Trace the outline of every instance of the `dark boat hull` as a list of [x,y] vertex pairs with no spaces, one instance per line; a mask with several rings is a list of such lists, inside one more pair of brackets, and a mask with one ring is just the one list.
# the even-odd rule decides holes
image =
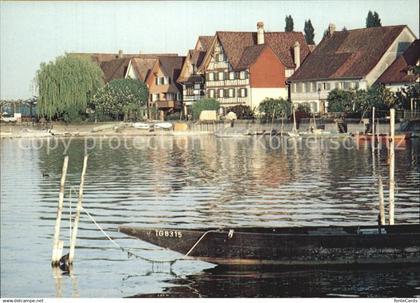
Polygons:
[[251,265],[310,266],[370,264],[420,264],[420,224],[384,226],[380,229],[376,226],[337,227],[339,226],[321,227],[287,228],[246,228],[211,230],[164,229],[149,229],[127,226],[120,226],[118,231],[156,245],[205,261],[222,265]]

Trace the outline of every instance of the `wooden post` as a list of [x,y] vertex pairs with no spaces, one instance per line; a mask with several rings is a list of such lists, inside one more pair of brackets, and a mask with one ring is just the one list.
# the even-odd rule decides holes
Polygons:
[[88,155],[85,155],[83,165],[80,184],[79,188],[79,192],[77,204],[75,221],[73,227],[72,235],[70,245],[69,260],[69,264],[72,264],[74,258],[76,241],[77,237],[78,225],[80,218],[80,213],[82,208],[83,192],[84,181],[87,165]]
[[293,132],[296,133],[297,131],[296,120],[295,113],[295,109],[293,104],[292,103],[293,117]]
[[385,225],[385,217],[384,204],[384,200],[383,185],[381,176],[380,175],[378,180],[379,198],[379,203],[380,219],[380,223],[381,225]]
[[67,172],[68,162],[68,156],[65,156],[63,163],[62,172],[60,183],[59,198],[57,212],[53,243],[52,257],[51,262],[52,266],[57,266],[60,258],[61,258],[61,256],[62,250],[60,253],[60,231],[62,212],[64,197],[64,189],[66,176]]
[[395,109],[392,108],[390,111],[390,127],[389,162],[389,224],[392,225],[394,224],[394,196],[395,182],[394,178],[395,152]]
[[372,132],[371,141],[372,155],[374,161],[375,149],[375,107],[372,107]]

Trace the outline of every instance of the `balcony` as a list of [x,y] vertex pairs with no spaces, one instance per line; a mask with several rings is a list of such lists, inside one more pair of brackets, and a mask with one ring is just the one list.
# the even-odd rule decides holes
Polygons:
[[167,100],[169,101],[156,101],[155,103],[158,109],[180,109],[181,107],[181,102],[179,101]]
[[207,88],[212,87],[232,86],[241,85],[249,85],[249,79],[236,79],[234,80],[228,80],[210,81],[206,81],[206,86]]

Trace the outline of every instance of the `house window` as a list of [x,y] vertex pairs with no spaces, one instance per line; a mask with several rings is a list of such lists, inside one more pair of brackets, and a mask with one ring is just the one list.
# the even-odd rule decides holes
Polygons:
[[217,61],[219,62],[223,62],[224,60],[224,54],[223,53],[219,53],[218,55],[217,53]]
[[343,88],[347,90],[350,89],[350,82],[343,82]]
[[210,81],[214,81],[214,73],[211,72],[207,74],[208,76],[208,80]]
[[357,82],[354,82],[354,87],[355,89],[359,89],[359,82],[355,81]]
[[214,98],[215,97],[215,93],[214,89],[210,89],[209,92],[209,96],[210,98]]
[[229,72],[229,80],[234,80],[235,78],[235,72]]
[[166,85],[170,84],[170,78],[167,76],[163,77],[162,76],[163,84]]
[[303,89],[303,83],[297,83],[297,91],[298,93],[302,93]]
[[297,87],[296,83],[292,83],[292,92],[295,93],[296,93]]
[[152,101],[157,101],[159,98],[159,94],[152,94]]
[[224,72],[219,72],[218,75],[218,80],[222,80],[220,81],[224,80]]
[[330,90],[331,88],[331,86],[329,82],[324,82],[323,85],[324,90]]
[[317,91],[321,91],[323,87],[323,84],[322,83],[318,83],[317,86]]
[[242,79],[247,79],[247,72],[245,71],[241,71],[239,75],[239,78]]
[[228,91],[228,96],[231,98],[235,97],[235,89],[234,88],[230,88]]
[[305,84],[305,88],[304,91],[306,92],[310,92],[311,90],[311,83],[310,82],[306,82]]
[[239,96],[242,97],[247,97],[247,89],[245,88],[241,88],[239,91]]
[[311,92],[316,92],[316,82],[311,82]]
[[341,83],[339,82],[335,82],[335,89],[341,89]]
[[223,98],[224,96],[224,90],[223,89],[219,89],[218,92],[218,96],[219,98]]

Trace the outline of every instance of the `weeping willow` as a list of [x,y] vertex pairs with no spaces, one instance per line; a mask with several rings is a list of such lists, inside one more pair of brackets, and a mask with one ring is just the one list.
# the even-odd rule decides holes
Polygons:
[[87,58],[67,54],[64,56],[58,57],[55,61],[47,63],[42,63],[36,75],[36,81],[39,93],[38,104],[38,115],[51,119],[55,117],[62,117],[66,120],[70,121],[78,118],[81,114],[85,112],[89,101],[99,88],[103,87],[103,74],[100,67]]

